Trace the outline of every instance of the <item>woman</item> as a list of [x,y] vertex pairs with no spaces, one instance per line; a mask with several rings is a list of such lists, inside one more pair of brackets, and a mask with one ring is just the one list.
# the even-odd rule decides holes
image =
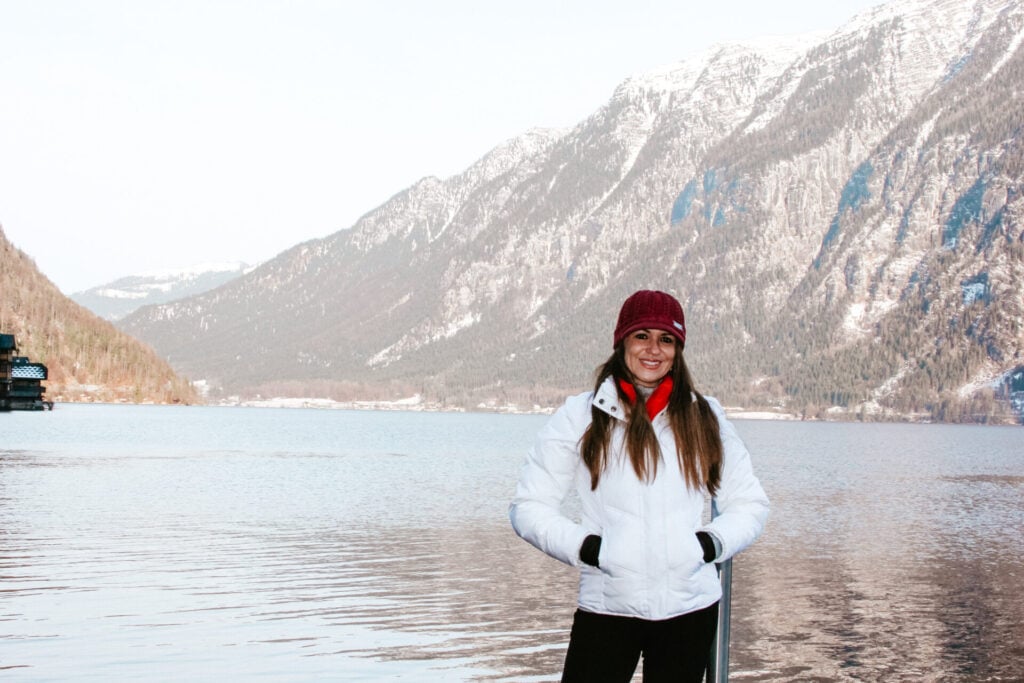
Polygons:
[[[768,513],[768,499],[752,471],[749,454],[718,403],[695,391],[684,357],[685,323],[681,304],[666,292],[643,290],[633,294],[622,304],[614,334],[613,354],[598,370],[595,390],[568,399],[543,428],[522,469],[509,515],[516,533],[549,556],[581,569],[579,594],[562,681],[630,681],[642,653],[644,681],[702,681],[714,635],[721,589],[714,563],[724,561],[750,545],[761,532]],[[580,497],[582,521],[571,520],[561,510],[561,503],[574,484]],[[714,498],[718,516],[704,521],[707,499]]]

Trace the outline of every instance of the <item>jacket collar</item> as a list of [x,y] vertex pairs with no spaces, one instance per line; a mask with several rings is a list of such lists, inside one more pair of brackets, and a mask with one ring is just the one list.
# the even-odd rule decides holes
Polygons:
[[[598,388],[593,397],[591,403],[596,407],[612,416],[621,420],[625,420],[627,412],[620,399],[615,384],[615,379],[612,377],[607,377]],[[696,401],[698,397],[691,391],[691,400]]]
[[626,410],[620,399],[615,385],[615,381],[613,377],[608,377],[601,384],[596,391],[592,400],[592,405],[612,416],[621,420],[624,420],[626,416]]

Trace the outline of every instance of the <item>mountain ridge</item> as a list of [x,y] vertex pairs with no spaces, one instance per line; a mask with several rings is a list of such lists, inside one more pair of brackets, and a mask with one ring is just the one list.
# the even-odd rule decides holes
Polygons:
[[164,303],[209,291],[253,269],[253,267],[241,262],[198,263],[184,268],[171,268],[137,273],[120,277],[110,282],[70,294],[71,300],[87,308],[104,319],[113,321],[124,317],[145,305]]
[[176,367],[229,395],[292,395],[313,389],[328,397],[376,399],[420,394],[443,405],[472,406],[490,402],[548,406],[590,383],[592,370],[610,351],[610,329],[620,301],[636,288],[667,288],[681,298],[692,330],[687,355],[703,389],[731,404],[784,410],[810,417],[837,415],[867,419],[1014,420],[1021,370],[1021,281],[1020,125],[1024,12],[1020,0],[980,0],[966,7],[946,0],[914,0],[875,8],[787,59],[749,47],[722,47],[658,73],[626,80],[603,106],[568,131],[529,133],[504,144],[462,173],[447,179],[424,178],[364,215],[353,227],[297,246],[213,293],[140,311],[121,322],[123,328],[153,344]]

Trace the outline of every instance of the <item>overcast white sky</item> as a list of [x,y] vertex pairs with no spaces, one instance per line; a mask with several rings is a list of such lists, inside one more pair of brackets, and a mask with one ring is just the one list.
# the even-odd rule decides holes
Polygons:
[[456,174],[496,145],[532,127],[571,127],[597,109],[626,77],[691,56],[716,43],[834,29],[881,0],[724,0],[716,1],[662,0],[364,0],[360,2],[313,0],[0,0],[0,223],[10,242],[33,258],[42,271],[67,295],[133,273],[219,261],[261,262],[302,241],[334,233],[423,176]]

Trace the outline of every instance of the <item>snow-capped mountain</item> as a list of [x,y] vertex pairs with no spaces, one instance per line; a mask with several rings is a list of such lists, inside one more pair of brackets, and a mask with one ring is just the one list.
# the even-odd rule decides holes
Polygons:
[[164,303],[201,294],[220,286],[252,270],[252,266],[239,262],[197,264],[186,268],[151,271],[123,277],[112,282],[72,294],[68,297],[103,318],[113,321],[124,317],[145,305]]
[[603,107],[569,131],[534,131],[501,145],[463,173],[447,179],[425,178],[365,215],[353,228],[294,247],[246,276],[202,296],[140,311],[121,325],[165,354],[178,370],[232,393],[381,398],[420,394],[450,405],[549,405],[590,384],[592,369],[610,353],[611,331],[621,299],[639,287],[665,288],[680,297],[688,316],[688,359],[702,389],[733,405],[776,406],[814,416],[829,410],[865,415],[917,415],[940,419],[985,419],[1008,414],[1013,397],[1024,391],[1024,230],[1021,177],[1024,160],[1024,0],[905,0],[870,10],[826,37],[725,46],[624,82]]

